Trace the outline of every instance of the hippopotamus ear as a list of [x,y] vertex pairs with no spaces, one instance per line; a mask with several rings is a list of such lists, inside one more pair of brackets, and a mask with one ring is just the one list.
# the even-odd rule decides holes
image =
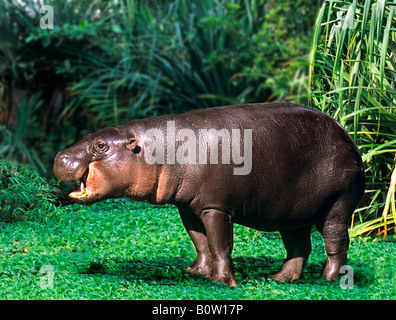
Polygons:
[[136,138],[129,138],[127,143],[126,146],[128,149],[135,153],[139,153],[141,149],[139,145],[138,147],[138,143]]

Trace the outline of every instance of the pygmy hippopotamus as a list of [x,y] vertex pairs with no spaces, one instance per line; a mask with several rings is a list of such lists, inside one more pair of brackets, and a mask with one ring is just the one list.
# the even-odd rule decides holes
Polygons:
[[304,264],[311,251],[311,230],[314,225],[323,236],[327,257],[323,277],[332,282],[336,280],[345,261],[349,244],[348,223],[364,192],[365,178],[361,156],[352,138],[339,123],[329,116],[315,109],[291,103],[263,103],[226,106],[130,121],[123,125],[101,129],[56,155],[54,162],[54,173],[60,180],[73,182],[75,190],[69,196],[79,202],[89,204],[109,198],[127,197],[134,200],[158,204],[170,203],[177,207],[184,225],[197,251],[197,258],[188,271],[192,275],[198,274],[231,286],[237,285],[232,269],[233,223],[265,231],[279,231],[286,249],[287,256],[280,272],[271,276],[277,281],[293,281],[300,278]]

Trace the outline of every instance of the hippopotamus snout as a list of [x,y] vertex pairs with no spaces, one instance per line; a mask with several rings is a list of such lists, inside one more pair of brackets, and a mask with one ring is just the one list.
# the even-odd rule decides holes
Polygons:
[[[53,168],[55,176],[61,180],[72,182],[73,192],[69,194],[69,197],[86,204],[95,202],[110,195],[124,195],[130,184],[133,173],[132,167],[128,169],[126,166],[121,166],[120,163],[127,163],[131,158],[136,157],[137,140],[121,128],[112,127],[102,129],[93,134],[91,134],[81,141],[56,155]],[[103,181],[111,181],[111,183],[103,183]],[[114,170],[107,170],[110,168]]]
[[58,153],[55,158],[53,168],[55,176],[60,179],[64,181],[75,181],[80,179],[84,174],[88,167],[89,163],[87,163],[86,159],[78,157],[75,154],[67,152],[68,148],[67,150]]

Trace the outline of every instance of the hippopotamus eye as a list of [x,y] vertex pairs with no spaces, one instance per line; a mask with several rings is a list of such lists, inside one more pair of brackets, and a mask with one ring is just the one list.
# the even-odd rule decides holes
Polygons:
[[107,151],[108,147],[105,143],[101,142],[100,142],[96,144],[96,149],[100,151]]

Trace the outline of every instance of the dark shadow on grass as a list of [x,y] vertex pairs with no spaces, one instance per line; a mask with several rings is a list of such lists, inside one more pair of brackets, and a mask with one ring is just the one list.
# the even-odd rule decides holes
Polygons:
[[[166,285],[175,285],[186,281],[198,284],[204,282],[211,283],[205,276],[191,276],[186,271],[193,261],[187,257],[160,257],[158,258],[136,259],[129,260],[111,259],[95,260],[80,268],[80,274],[104,274],[118,276],[128,281],[141,281],[155,284]],[[263,280],[269,276],[280,271],[283,263],[282,259],[275,259],[266,256],[252,257],[240,256],[233,259],[234,270],[237,281],[241,284],[254,280]],[[313,263],[308,262],[303,272],[302,278],[294,282],[297,284],[328,284],[327,280],[323,279],[319,280],[324,268],[325,262]],[[373,282],[375,277],[373,273],[367,273],[369,266],[362,261],[351,261],[350,264],[354,269],[354,282],[356,286],[363,287]]]
[[[238,281],[247,281],[267,278],[271,275],[278,273],[281,269],[284,261],[283,259],[274,259],[270,257],[264,256],[258,257],[240,257],[234,258],[234,270]],[[316,281],[322,273],[324,268],[324,263],[312,263],[308,262],[304,269],[301,279],[297,280],[296,283],[307,283]]]
[[372,286],[375,281],[377,281],[376,277],[379,275],[383,276],[383,271],[375,267],[371,264],[369,260],[364,260],[359,259],[355,260],[347,261],[347,264],[353,268],[354,286],[361,287],[368,287]]
[[159,258],[136,259],[128,260],[108,259],[91,261],[89,265],[84,267],[80,272],[82,274],[105,274],[118,276],[129,281],[137,281],[152,282],[157,284],[172,285],[182,282],[190,278],[190,277],[186,271],[187,267],[191,264],[191,260],[189,258],[181,257],[161,257]]
[[[275,259],[266,256],[254,257],[247,257],[243,256],[234,258],[234,269],[237,281],[241,283],[253,280],[264,279],[280,271],[284,260],[280,259]],[[346,263],[353,268],[354,285],[357,287],[366,287],[372,285],[375,280],[375,270],[371,269],[369,261],[359,260],[357,261],[353,260]],[[296,284],[310,284],[314,285],[318,284],[325,285],[329,285],[329,282],[325,279],[321,277],[325,266],[325,261],[313,262],[308,261],[308,262],[303,271],[301,278],[293,283]],[[340,283],[337,279],[336,286]]]
[[269,275],[273,274],[279,271],[284,260],[277,260],[270,257],[264,256],[254,257],[240,256],[233,259],[234,270],[237,280],[249,280],[266,278]]

